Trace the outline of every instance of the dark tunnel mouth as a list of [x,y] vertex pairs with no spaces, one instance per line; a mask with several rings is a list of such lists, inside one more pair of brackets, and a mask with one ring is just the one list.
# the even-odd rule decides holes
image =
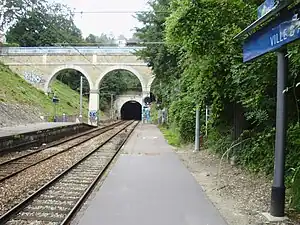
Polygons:
[[121,119],[124,120],[141,120],[142,107],[140,103],[136,101],[128,101],[122,106],[121,111]]

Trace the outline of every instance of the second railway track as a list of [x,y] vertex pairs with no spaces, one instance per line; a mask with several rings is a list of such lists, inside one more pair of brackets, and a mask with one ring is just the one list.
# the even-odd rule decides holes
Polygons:
[[[100,128],[91,130],[59,141],[53,142],[55,143],[50,143],[47,147],[39,149],[35,151],[32,151],[27,154],[8,160],[4,162],[0,163],[0,182],[5,180],[21,172],[26,169],[57,155],[62,153],[82,144],[83,143],[88,141],[95,137],[96,137],[110,130],[125,123],[122,121]],[[51,148],[61,145],[66,143],[70,143],[70,145],[60,150],[58,149],[52,151],[48,151],[47,154],[42,154],[42,151],[46,151]]]
[[[0,224],[17,225],[61,225],[68,224],[73,216],[95,185],[104,172],[113,160],[136,126],[139,122],[132,122],[111,136],[99,146],[97,147],[49,182],[26,199],[13,208],[1,217],[0,218]],[[111,145],[111,141],[119,135],[121,134],[117,149],[112,149]]]

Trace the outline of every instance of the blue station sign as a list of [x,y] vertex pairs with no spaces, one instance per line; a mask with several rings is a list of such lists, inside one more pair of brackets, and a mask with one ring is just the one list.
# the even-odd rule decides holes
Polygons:
[[295,40],[300,38],[300,4],[299,4],[288,11],[284,14],[281,15],[265,27],[264,27],[246,39],[243,46],[243,61],[246,62],[256,58],[264,54],[275,50]]

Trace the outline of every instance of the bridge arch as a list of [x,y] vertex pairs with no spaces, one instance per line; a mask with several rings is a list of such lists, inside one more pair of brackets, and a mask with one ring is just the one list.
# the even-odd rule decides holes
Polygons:
[[79,66],[71,64],[66,64],[68,65],[65,65],[55,68],[45,83],[44,88],[44,92],[47,93],[48,93],[49,89],[49,87],[52,82],[57,76],[59,73],[60,72],[67,69],[72,69],[77,71],[84,75],[88,81],[90,89],[90,91],[93,87],[93,83],[91,78],[87,72],[82,68]]
[[99,89],[99,87],[104,77],[109,73],[113,71],[120,70],[124,70],[130,72],[137,77],[141,84],[143,93],[145,90],[146,92],[145,87],[147,87],[147,84],[144,79],[142,75],[136,70],[130,66],[116,65],[117,66],[112,66],[104,70],[100,75],[96,82],[94,89]]

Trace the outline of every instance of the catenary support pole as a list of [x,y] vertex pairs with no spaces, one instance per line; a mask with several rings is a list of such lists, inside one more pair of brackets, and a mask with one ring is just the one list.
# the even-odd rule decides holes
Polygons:
[[208,134],[208,107],[206,104],[206,112],[205,121],[206,119],[205,123],[207,124],[205,124],[206,128],[206,134],[205,135],[207,138]]
[[271,207],[270,214],[275,217],[284,217],[285,195],[284,177],[285,161],[285,156],[286,134],[286,122],[287,118],[286,105],[286,94],[284,91],[286,86],[286,82],[288,73],[288,64],[287,51],[286,46],[277,52],[277,58],[278,62],[277,69],[277,99],[276,122],[276,129],[275,152],[274,171],[274,175],[271,196]]
[[110,108],[111,112],[111,119],[113,119],[113,94],[111,94],[111,100],[110,107],[111,109]]
[[195,151],[199,151],[200,149],[200,113],[199,108],[197,105],[196,112],[196,120],[195,135]]
[[56,113],[57,115],[56,110],[56,103],[54,103],[54,122],[57,122],[57,116]]
[[83,103],[82,105],[83,93],[83,78],[81,75],[80,80],[80,112],[79,119],[80,117],[80,122],[82,122],[82,107]]

